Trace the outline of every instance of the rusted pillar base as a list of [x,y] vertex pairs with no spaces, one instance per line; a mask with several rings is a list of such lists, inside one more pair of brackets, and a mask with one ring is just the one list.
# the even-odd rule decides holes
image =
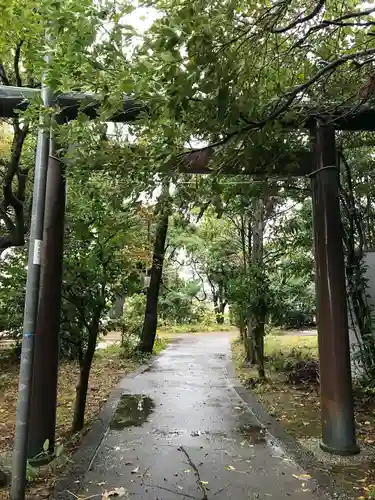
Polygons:
[[360,452],[356,442],[352,389],[346,296],[345,273],[339,198],[339,175],[336,163],[335,140],[334,129],[316,122],[311,129],[315,170],[311,175],[313,208],[316,273],[318,336],[320,367],[322,434],[321,448],[327,452],[340,455],[351,455]]

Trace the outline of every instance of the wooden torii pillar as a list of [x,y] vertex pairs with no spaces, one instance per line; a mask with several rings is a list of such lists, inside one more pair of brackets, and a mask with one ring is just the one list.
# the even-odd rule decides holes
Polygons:
[[353,402],[346,290],[344,255],[339,199],[339,171],[335,146],[335,132],[332,126],[327,126],[315,119],[310,128],[313,153],[313,170],[310,174],[312,191],[314,240],[316,271],[316,284],[320,380],[322,431],[321,449],[330,453],[341,455],[351,455],[360,452],[356,442]]

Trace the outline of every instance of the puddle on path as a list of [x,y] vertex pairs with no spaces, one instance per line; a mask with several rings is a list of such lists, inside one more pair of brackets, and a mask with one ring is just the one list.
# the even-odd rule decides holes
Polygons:
[[110,423],[110,428],[114,430],[121,430],[127,427],[136,426],[140,426],[145,422],[146,422],[149,416],[152,412],[155,406],[153,400],[147,396],[141,395],[133,395],[123,394],[120,399],[119,403]]
[[265,429],[259,426],[249,425],[242,425],[244,426],[240,426],[237,430],[241,435],[245,437],[247,441],[251,444],[265,444],[266,442]]

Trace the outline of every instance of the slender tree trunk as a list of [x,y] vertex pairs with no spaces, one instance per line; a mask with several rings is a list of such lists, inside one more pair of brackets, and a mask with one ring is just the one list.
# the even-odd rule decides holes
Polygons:
[[265,324],[265,317],[264,313],[259,315],[257,318],[257,323],[254,330],[255,347],[254,351],[256,359],[256,363],[258,368],[258,374],[260,379],[265,379],[264,353],[264,346]]
[[157,329],[157,314],[159,293],[162,276],[165,251],[165,246],[168,228],[169,214],[169,208],[163,200],[160,215],[156,228],[156,233],[153,256],[153,261],[151,271],[150,284],[147,290],[146,307],[142,333],[140,346],[139,347],[142,352],[148,353],[152,353]]
[[216,317],[216,320],[217,324],[221,325],[224,324],[224,318],[222,314],[220,313],[218,313]]
[[90,326],[89,337],[87,349],[80,364],[80,372],[79,381],[76,387],[76,395],[72,426],[72,431],[75,432],[79,431],[83,428],[89,380],[90,372],[95,351],[99,330],[99,325],[100,313],[97,313]]
[[91,366],[83,365],[80,370],[79,382],[76,388],[76,396],[74,410],[72,427],[72,431],[75,432],[79,431],[83,428],[88,388],[90,370]]
[[246,325],[247,327],[245,331],[244,341],[246,356],[246,361],[252,365],[256,364],[255,342],[254,339],[254,329],[253,325],[252,320],[251,318],[247,318]]
[[[263,248],[264,226],[265,211],[264,208],[264,200],[261,198],[254,202],[254,214],[252,236],[252,263],[262,269],[263,263]],[[264,360],[264,345],[265,323],[265,313],[261,298],[259,296],[259,310],[255,311],[253,315],[252,334],[254,342],[254,350],[256,362],[258,368],[259,378],[264,379],[265,377]]]
[[240,338],[244,343],[245,337],[245,320],[242,311],[240,311],[238,318],[238,324],[240,332]]
[[217,301],[215,303],[215,308],[216,320],[217,324],[224,324],[224,314],[227,303],[226,301],[219,297]]
[[245,216],[241,215],[241,241],[242,247],[243,263],[244,269],[246,273],[247,267],[247,254],[248,256],[246,249],[246,229]]
[[122,317],[124,312],[124,308],[125,298],[123,297],[117,297],[113,306],[109,313],[110,318],[113,319],[117,319]]

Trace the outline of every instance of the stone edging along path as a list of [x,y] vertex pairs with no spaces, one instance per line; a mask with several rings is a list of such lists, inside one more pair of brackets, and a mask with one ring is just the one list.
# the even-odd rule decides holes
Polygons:
[[321,495],[322,500],[332,499],[347,500],[355,500],[358,496],[354,496],[340,485],[336,483],[328,473],[322,469],[322,465],[318,461],[313,453],[305,449],[298,441],[298,440],[285,430],[279,421],[270,415],[257,398],[254,392],[242,385],[236,374],[230,350],[230,354],[227,361],[227,371],[229,383],[252,412],[272,437],[295,461],[299,465],[316,481],[317,487],[317,493]]
[[[61,476],[57,478],[56,483],[52,499],[59,500],[73,498],[71,494],[76,494],[80,487],[80,481],[90,468],[94,460],[101,443],[107,432],[110,422],[124,391],[122,384],[122,378],[115,388],[88,432],[81,441],[79,448],[73,456],[72,460],[73,464],[67,471],[65,476],[63,471]],[[140,366],[134,372],[130,373],[124,377],[125,379],[134,378],[148,370],[159,356],[153,356],[148,363]]]

